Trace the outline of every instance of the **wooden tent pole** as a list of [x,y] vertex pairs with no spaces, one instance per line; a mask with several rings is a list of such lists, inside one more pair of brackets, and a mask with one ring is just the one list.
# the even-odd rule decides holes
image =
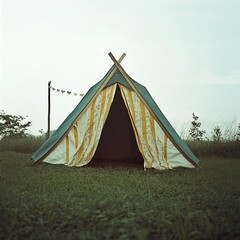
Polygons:
[[50,136],[50,121],[51,107],[51,81],[49,81],[48,84],[48,121],[47,136],[47,140]]

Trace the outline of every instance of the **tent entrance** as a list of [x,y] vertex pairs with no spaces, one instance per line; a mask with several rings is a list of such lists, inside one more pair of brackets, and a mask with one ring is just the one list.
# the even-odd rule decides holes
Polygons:
[[142,156],[139,150],[137,145],[136,140],[132,126],[127,109],[121,95],[120,89],[118,85],[116,91],[107,119],[103,128],[101,136],[95,153],[92,159],[88,165],[139,165],[143,166],[144,161]]

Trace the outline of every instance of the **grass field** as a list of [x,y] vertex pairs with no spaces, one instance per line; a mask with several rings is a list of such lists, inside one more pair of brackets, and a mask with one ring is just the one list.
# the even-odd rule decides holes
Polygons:
[[207,158],[201,159],[200,170],[178,169],[164,172],[156,171],[144,171],[138,168],[115,167],[95,168],[69,168],[62,166],[43,164],[31,168],[32,162],[29,154],[6,152],[1,152],[0,157],[0,239],[240,239],[240,159],[234,158]]

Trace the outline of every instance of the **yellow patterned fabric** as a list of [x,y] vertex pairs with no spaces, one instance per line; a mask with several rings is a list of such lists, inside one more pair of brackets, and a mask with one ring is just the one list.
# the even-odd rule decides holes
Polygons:
[[110,108],[112,102],[115,94],[116,88],[116,84],[115,84],[101,91],[101,93],[93,100],[88,108],[84,113],[76,124],[76,126],[72,128],[66,137],[66,152],[66,158],[65,165],[70,166],[76,166],[78,167],[86,165],[92,158],[96,150],[101,134],[103,127],[108,115]]
[[139,98],[136,93],[121,85],[120,86],[120,90],[126,106],[128,110],[134,131],[139,149],[144,159],[144,168],[153,168],[162,170],[170,168],[167,162],[167,141],[160,136],[165,134],[163,133],[160,135],[158,130],[158,135],[155,130],[155,129],[158,125],[153,117],[142,101]]

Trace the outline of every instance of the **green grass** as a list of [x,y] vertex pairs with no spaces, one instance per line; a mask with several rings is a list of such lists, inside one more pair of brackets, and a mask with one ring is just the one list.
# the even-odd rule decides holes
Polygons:
[[206,158],[202,160],[199,170],[179,169],[164,172],[156,171],[146,171],[136,168],[112,167],[98,168],[70,168],[63,166],[40,164],[31,168],[32,162],[29,154],[6,152],[0,154],[0,219],[0,239],[236,239],[240,237],[240,176],[239,172],[240,166],[240,158]]

